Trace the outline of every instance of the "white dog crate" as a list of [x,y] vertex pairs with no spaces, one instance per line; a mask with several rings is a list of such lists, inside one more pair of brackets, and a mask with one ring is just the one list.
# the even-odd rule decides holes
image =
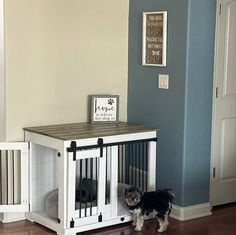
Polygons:
[[[20,154],[21,167],[19,171],[21,182],[21,195],[15,203],[7,203],[8,194],[4,195],[1,190],[0,212],[9,211],[27,211],[27,219],[43,225],[55,231],[61,235],[74,235],[79,232],[130,221],[132,219],[124,200],[123,190],[129,185],[135,185],[146,191],[154,190],[156,183],[156,152],[157,130],[140,125],[118,122],[120,123],[98,124],[83,123],[58,125],[39,127],[25,128],[25,140],[29,150],[29,162],[27,152],[23,150],[27,157]],[[4,148],[1,152],[1,162],[6,162],[9,155]],[[3,187],[3,181],[9,181],[0,177],[1,187]],[[4,184],[7,193],[9,188]],[[3,195],[5,199],[1,200]]]

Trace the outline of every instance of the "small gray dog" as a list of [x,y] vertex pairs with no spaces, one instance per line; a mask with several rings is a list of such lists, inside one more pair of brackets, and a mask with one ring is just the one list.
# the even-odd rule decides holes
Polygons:
[[140,231],[143,225],[144,221],[144,215],[148,215],[150,213],[154,211],[156,212],[156,217],[159,223],[159,227],[158,232],[163,232],[166,230],[169,223],[168,221],[168,217],[171,211],[172,205],[172,203],[174,199],[174,195],[168,189],[160,190],[149,192],[144,192],[144,193],[138,188],[133,186],[130,188],[125,190],[125,199],[130,211],[133,213],[133,224],[135,227],[135,231]]

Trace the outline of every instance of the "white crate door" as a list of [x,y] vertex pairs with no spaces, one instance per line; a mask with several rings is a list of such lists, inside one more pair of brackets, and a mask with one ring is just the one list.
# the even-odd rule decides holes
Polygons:
[[106,189],[106,148],[103,148],[102,153],[100,148],[95,148],[93,149],[76,151],[76,161],[73,153],[68,153],[69,162],[68,163],[68,194],[67,227],[76,227],[91,224],[95,224],[101,222],[105,220],[110,216],[111,212],[107,210],[106,205],[105,193]]
[[0,142],[0,212],[29,212],[28,191],[28,142]]

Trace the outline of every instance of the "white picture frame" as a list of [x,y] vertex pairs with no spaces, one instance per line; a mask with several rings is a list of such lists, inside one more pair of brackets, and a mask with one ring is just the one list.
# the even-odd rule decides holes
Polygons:
[[119,96],[117,95],[91,95],[91,119],[91,123],[115,123],[119,122]]
[[159,66],[163,67],[166,66],[166,59],[167,37],[167,11],[159,11],[155,12],[143,12],[143,27],[142,50],[142,65],[149,66]]

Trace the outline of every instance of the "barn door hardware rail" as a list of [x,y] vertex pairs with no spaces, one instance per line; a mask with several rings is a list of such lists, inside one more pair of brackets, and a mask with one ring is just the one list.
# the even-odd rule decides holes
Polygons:
[[104,143],[103,138],[98,138],[97,144],[95,145],[81,146],[77,147],[76,141],[71,141],[70,147],[68,149],[67,147],[67,152],[72,152],[73,154],[73,160],[76,161],[76,151],[87,150],[89,149],[100,148],[100,157],[104,156],[103,155],[103,147],[108,147],[120,145],[130,144],[146,142],[150,142],[152,141],[157,142],[158,139],[155,137],[156,138],[151,138],[138,140],[128,141],[117,142],[109,143]]

